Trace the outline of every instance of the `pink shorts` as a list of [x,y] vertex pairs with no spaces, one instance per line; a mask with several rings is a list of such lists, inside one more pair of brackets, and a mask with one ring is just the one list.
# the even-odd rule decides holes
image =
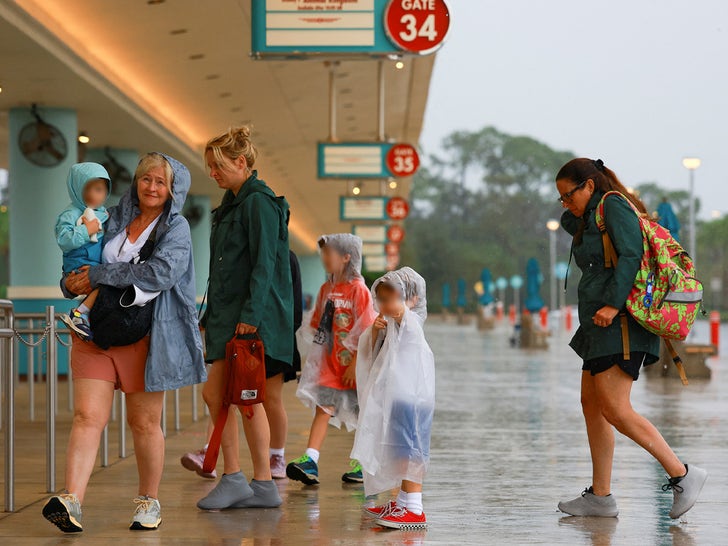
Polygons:
[[129,346],[112,347],[107,350],[102,349],[92,342],[84,341],[74,337],[72,344],[71,359],[71,366],[74,379],[94,379],[106,381],[113,383],[115,387],[125,393],[145,392],[145,370],[147,357],[149,349],[149,336],[146,336],[141,340]]

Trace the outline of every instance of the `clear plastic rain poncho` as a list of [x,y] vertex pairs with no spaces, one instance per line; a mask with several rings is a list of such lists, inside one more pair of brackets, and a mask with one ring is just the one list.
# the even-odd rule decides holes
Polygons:
[[359,337],[373,322],[376,317],[370,293],[360,273],[362,258],[362,242],[360,238],[351,234],[322,235],[318,245],[332,248],[341,255],[350,255],[350,260],[341,280],[335,284],[332,276],[322,285],[317,298],[310,325],[313,338],[296,394],[303,404],[314,410],[319,406],[331,415],[330,424],[339,428],[343,422],[350,431],[356,427],[358,412],[357,394],[355,389],[344,385],[341,379],[346,367],[356,362]]
[[429,462],[430,438],[435,401],[435,380],[434,357],[424,335],[423,326],[426,315],[426,287],[424,279],[411,268],[404,268],[387,274],[375,282],[371,291],[375,295],[378,284],[386,283],[399,292],[406,309],[400,324],[388,317],[386,327],[374,344],[372,338],[372,328],[368,329],[360,338],[357,365],[357,386],[360,409],[356,435],[351,457],[360,461],[363,468],[366,496],[374,495],[400,486],[403,479],[422,484]]

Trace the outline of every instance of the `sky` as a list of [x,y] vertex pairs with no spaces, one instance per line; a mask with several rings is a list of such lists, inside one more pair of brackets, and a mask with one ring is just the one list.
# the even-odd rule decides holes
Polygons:
[[667,188],[688,189],[688,171],[681,165],[684,156],[697,156],[703,162],[695,174],[696,194],[703,204],[699,217],[708,218],[713,210],[728,214],[728,0],[612,0],[605,2],[587,0],[449,0],[452,22],[449,38],[437,55],[421,141],[425,153],[438,153],[441,139],[454,130],[477,130],[490,124],[507,133],[531,136],[557,149],[571,151],[577,155],[603,159],[629,187],[652,180]]

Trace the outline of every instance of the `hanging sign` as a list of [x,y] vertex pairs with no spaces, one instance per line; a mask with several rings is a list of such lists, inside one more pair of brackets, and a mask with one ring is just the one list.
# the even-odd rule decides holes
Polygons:
[[387,227],[384,225],[354,225],[352,230],[353,234],[361,238],[364,243],[376,243],[385,244],[388,239],[387,232]]
[[405,231],[403,227],[399,225],[395,224],[387,228],[386,236],[389,241],[393,243],[400,243],[404,240],[405,236]]
[[394,197],[389,199],[386,206],[386,212],[390,219],[395,220],[404,220],[409,214],[409,204],[404,198],[398,197]]
[[387,270],[387,258],[385,254],[380,256],[365,256],[363,260],[364,262],[364,270],[371,272],[382,272]]
[[386,208],[388,199],[385,197],[342,197],[340,199],[340,220],[344,221],[351,220],[387,220],[387,212]]
[[405,177],[413,175],[418,170],[420,163],[419,155],[415,147],[409,144],[395,144],[388,151],[386,157],[386,166],[393,175],[397,177]]
[[319,142],[318,147],[318,178],[377,178],[404,177],[413,175],[418,169],[420,162],[416,149],[411,144],[398,144],[378,142],[349,142],[339,143]]
[[431,53],[438,49],[444,41],[450,28],[450,15],[446,2],[442,0],[391,0],[388,5],[385,13],[384,22],[387,35],[396,45],[400,49],[408,52],[422,55]]
[[252,24],[252,56],[256,59],[327,57],[384,57],[392,55],[432,53],[441,45],[449,28],[449,12],[443,0],[252,0],[251,16]]

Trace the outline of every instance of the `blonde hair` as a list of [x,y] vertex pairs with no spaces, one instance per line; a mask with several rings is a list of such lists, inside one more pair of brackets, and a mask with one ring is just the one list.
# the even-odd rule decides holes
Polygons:
[[247,125],[236,127],[231,127],[224,133],[208,141],[205,148],[205,153],[211,150],[217,163],[221,165],[225,165],[232,161],[237,160],[240,156],[244,157],[248,168],[252,170],[258,155],[258,150],[251,140],[251,127]]
[[173,168],[163,155],[157,152],[149,152],[140,159],[134,174],[133,186],[136,193],[137,189],[137,180],[148,172],[154,168],[161,167],[164,172],[165,184],[172,200],[174,199],[173,188]]

